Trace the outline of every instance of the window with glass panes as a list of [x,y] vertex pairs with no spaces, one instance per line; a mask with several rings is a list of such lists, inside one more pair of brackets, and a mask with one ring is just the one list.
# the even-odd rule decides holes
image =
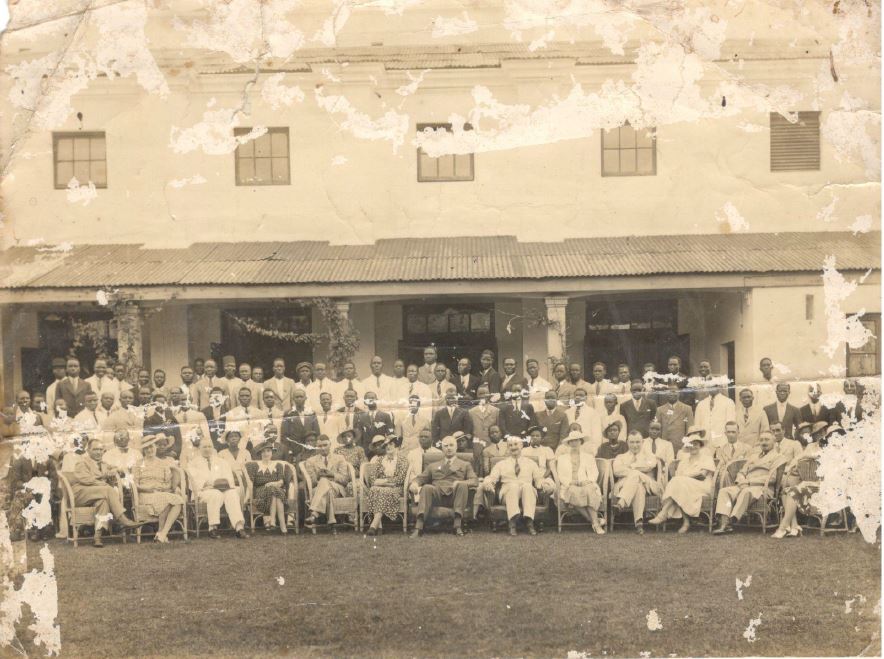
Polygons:
[[860,322],[871,333],[868,341],[863,345],[857,348],[847,347],[847,373],[848,377],[871,376],[880,374],[881,355],[880,346],[881,314],[866,314],[860,318]]
[[54,185],[56,189],[66,189],[74,177],[79,184],[85,186],[91,183],[97,188],[107,188],[106,142],[104,132],[79,132],[75,133],[53,133]]
[[[286,185],[290,184],[289,137],[288,128],[268,128],[266,133],[237,146],[235,153],[236,175],[236,184],[244,186],[269,185]],[[252,128],[238,128],[233,131],[236,136],[247,135]]]
[[[433,158],[425,154],[419,147],[417,151],[418,165],[418,182],[474,181],[474,154],[449,154]],[[428,129],[442,129],[452,131],[451,124],[417,124],[418,132]],[[464,130],[468,130],[472,127],[467,123]]]
[[617,128],[602,131],[602,176],[621,176],[656,175],[656,136],[654,127],[635,129],[627,123]]

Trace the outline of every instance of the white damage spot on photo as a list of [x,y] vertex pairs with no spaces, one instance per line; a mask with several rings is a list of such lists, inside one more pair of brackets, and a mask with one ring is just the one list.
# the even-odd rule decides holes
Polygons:
[[[61,630],[56,621],[58,617],[58,593],[54,557],[45,544],[39,551],[42,567],[25,573],[20,586],[16,588],[4,569],[0,579],[0,640],[0,647],[14,647],[17,642],[16,627],[28,610],[33,620],[27,627],[34,635],[34,646],[45,648],[46,656],[59,655],[61,648]],[[14,555],[5,511],[0,511],[0,564],[6,568],[13,564]]]
[[744,581],[737,577],[735,580],[735,586],[738,599],[742,601],[744,599],[743,590],[744,588],[748,588],[751,584],[752,580],[752,575],[748,575]]
[[749,623],[747,627],[744,631],[742,635],[749,643],[753,643],[757,640],[756,633],[757,628],[761,623],[762,615],[763,614],[759,613],[757,618],[750,619]]
[[283,586],[285,583],[285,578],[282,576],[278,576],[276,580],[279,586]]
[[305,99],[305,95],[299,86],[287,86],[282,84],[285,77],[285,71],[268,76],[265,80],[261,89],[261,96],[263,101],[269,105],[271,109],[276,110],[282,107],[289,107],[296,103],[302,103]]
[[477,22],[470,17],[465,10],[460,16],[450,17],[437,16],[433,21],[432,37],[437,38],[452,37],[459,36],[475,32],[479,29]]
[[74,177],[68,182],[66,197],[68,202],[73,203],[80,203],[84,206],[88,206],[92,201],[98,197],[96,186],[91,181],[85,185],[81,185],[79,181]]
[[727,202],[722,209],[716,216],[716,221],[720,224],[727,224],[727,229],[731,232],[742,232],[750,230],[750,225],[740,213],[736,207],[732,202]]
[[209,155],[225,155],[234,151],[238,145],[243,144],[266,133],[266,127],[260,126],[253,127],[246,135],[234,135],[234,129],[239,126],[240,108],[229,108],[211,109],[217,102],[213,97],[207,104],[207,108],[201,121],[188,128],[173,126],[170,132],[170,147],[175,153],[184,154],[199,150]]
[[341,131],[348,132],[361,139],[376,140],[385,140],[391,142],[395,153],[404,143],[409,124],[409,115],[389,110],[378,119],[374,119],[369,115],[356,109],[345,96],[337,95],[326,95],[321,87],[315,89],[315,98],[318,105],[332,116],[343,115],[343,120],[338,124]]
[[862,215],[855,218],[855,221],[847,228],[855,235],[862,233],[866,233],[872,230],[874,222],[872,215]]
[[658,614],[656,609],[651,609],[646,617],[647,625],[648,630],[653,631],[657,631],[663,628],[661,620]]
[[199,185],[207,183],[207,179],[197,173],[196,175],[180,179],[176,179],[170,180],[168,184],[170,188],[179,189],[186,187],[184,186],[193,185]]

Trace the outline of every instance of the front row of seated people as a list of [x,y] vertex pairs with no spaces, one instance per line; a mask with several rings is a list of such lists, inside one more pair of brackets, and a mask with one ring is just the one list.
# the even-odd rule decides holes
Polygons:
[[[535,426],[528,429],[529,445],[516,435],[502,439],[498,426],[489,427],[489,443],[478,456],[483,479],[477,476],[472,462],[458,458],[458,433],[443,438],[440,450],[433,447],[430,432],[420,433],[420,448],[401,453],[396,437],[376,435],[369,446],[375,456],[367,465],[363,513],[372,516],[367,535],[379,534],[384,516],[395,521],[402,513],[401,497],[407,478],[417,511],[413,537],[422,537],[425,524],[439,505],[453,510],[454,534],[461,536],[471,488],[475,488],[473,517],[494,504],[495,493],[506,509],[509,534],[515,535],[520,516],[529,534],[537,534],[534,523],[538,491],[553,496],[558,479],[558,505],[584,518],[597,534],[603,534],[603,503],[596,460],[579,425],[574,422],[555,452],[543,443],[543,429]],[[612,506],[615,511],[632,511],[636,533],[643,533],[646,497],[661,497],[660,511],[647,523],[660,524],[670,519],[683,519],[679,532],[688,532],[691,519],[701,515],[705,498],[712,495],[719,469],[735,458],[746,460],[731,483],[722,483],[714,506],[719,522],[714,534],[725,534],[762,494],[773,495],[770,473],[784,464],[782,503],[784,513],[774,538],[800,534],[796,514],[810,510],[810,496],[818,490],[818,483],[802,483],[798,471],[798,460],[818,457],[828,434],[845,431],[822,422],[800,424],[799,435],[803,442],[783,439],[781,426],[761,434],[758,448],[745,451],[732,426],[727,428],[728,443],[711,453],[703,429],[691,428],[685,436],[675,471],[663,489],[657,472],[669,464],[658,451],[659,430],[652,422],[648,439],[633,430],[623,443],[616,421],[604,428],[604,443],[594,453],[610,460],[613,475]],[[179,492],[181,475],[164,434],[144,436],[139,454],[128,447],[129,433],[121,430],[114,435],[114,448],[106,452],[101,439],[89,439],[84,454],[69,465],[67,454],[61,470],[69,479],[76,506],[94,506],[97,520],[94,544],[102,547],[102,531],[112,519],[128,530],[144,524],[128,517],[118,480],[137,488],[139,512],[157,518],[156,542],[165,544],[185,502]],[[242,507],[246,494],[244,472],[252,486],[252,507],[263,517],[265,530],[286,533],[292,517],[286,510],[292,467],[278,458],[285,454],[274,425],[267,424],[263,440],[252,453],[239,447],[243,434],[232,428],[223,435],[227,448],[217,452],[210,438],[202,437],[186,466],[196,500],[205,504],[210,538],[217,538],[223,508],[238,538],[246,537]],[[332,452],[330,439],[322,434],[315,441],[315,453],[301,463],[313,486],[305,523],[335,522],[335,498],[355,495],[349,466],[356,472],[366,459],[362,448],[354,444],[354,431],[346,430],[337,437],[338,447]],[[37,459],[25,455],[14,461],[10,476],[22,480],[41,472]],[[22,510],[34,494],[20,487],[12,503]]]

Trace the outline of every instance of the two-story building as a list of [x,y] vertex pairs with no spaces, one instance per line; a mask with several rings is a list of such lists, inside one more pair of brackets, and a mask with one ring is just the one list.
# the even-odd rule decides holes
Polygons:
[[[544,377],[554,359],[631,365],[634,374],[677,353],[691,374],[702,359],[740,383],[757,379],[759,359],[771,356],[781,376],[808,379],[881,373],[878,339],[845,344],[843,315],[862,314],[863,325],[880,337],[880,163],[875,145],[880,127],[880,77],[855,30],[856,14],[808,7],[812,16],[751,2],[738,11],[724,3],[610,18],[603,10],[547,21],[513,1],[491,7],[446,3],[393,3],[335,12],[317,2],[295,10],[282,2],[146,5],[125,1],[90,12],[86,21],[15,16],[3,43],[5,168],[0,330],[4,400],[10,402],[16,390],[45,388],[51,358],[75,348],[130,346],[142,364],[166,370],[175,383],[180,365],[224,353],[269,369],[272,358],[322,360],[327,346],[291,341],[293,334],[322,333],[323,317],[309,301],[329,297],[359,331],[357,370],[366,375],[371,356],[420,362],[422,347],[435,343],[446,360],[492,348],[498,356],[540,359]],[[842,300],[837,274],[859,285]]]

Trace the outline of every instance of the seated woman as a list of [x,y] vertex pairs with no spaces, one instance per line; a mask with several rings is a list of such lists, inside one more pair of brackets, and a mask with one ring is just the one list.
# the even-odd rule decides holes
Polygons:
[[365,498],[366,504],[366,512],[372,514],[372,520],[366,535],[374,536],[379,534],[384,514],[393,521],[401,512],[400,497],[403,496],[403,488],[408,470],[408,462],[405,455],[400,455],[395,438],[389,438],[383,435],[377,435],[371,440],[370,449],[375,456],[368,465],[366,474],[368,487]]
[[639,431],[631,431],[627,439],[628,452],[618,455],[613,462],[613,473],[616,480],[613,488],[614,506],[620,510],[632,509],[635,527],[637,534],[644,534],[643,521],[647,493],[660,496],[662,489],[652,473],[658,465],[658,460],[644,445],[645,440]]
[[683,446],[688,450],[688,457],[679,461],[675,476],[669,481],[664,492],[661,510],[649,523],[660,524],[671,518],[684,518],[678,533],[688,533],[690,526],[690,518],[700,515],[703,496],[711,495],[713,488],[716,468],[711,454],[702,449],[705,442],[705,430],[692,426],[683,440]]
[[290,475],[283,462],[273,459],[273,445],[268,442],[264,442],[255,450],[261,458],[257,461],[248,462],[245,467],[254,488],[252,496],[253,505],[262,513],[265,531],[271,532],[279,528],[282,534],[288,534],[285,510],[286,493],[290,482]]
[[559,480],[559,496],[562,502],[570,506],[591,523],[595,533],[600,535],[606,533],[599,523],[597,511],[601,503],[601,491],[598,485],[598,471],[595,458],[581,449],[586,437],[581,431],[571,431],[564,439],[567,450],[556,458],[556,473]]
[[783,476],[783,483],[781,499],[783,507],[783,512],[780,523],[777,529],[771,536],[776,539],[781,539],[788,535],[794,537],[801,534],[802,530],[797,520],[797,513],[808,514],[812,507],[810,501],[813,494],[819,491],[820,481],[802,481],[798,469],[798,462],[803,459],[813,459],[818,461],[822,448],[827,444],[827,424],[823,420],[814,424],[809,441],[801,453],[795,457],[786,465]]
[[180,515],[184,500],[177,492],[179,484],[179,474],[170,461],[157,457],[157,437],[149,435],[142,440],[142,460],[133,469],[134,482],[138,493],[139,505],[147,509],[148,514],[158,518],[158,528],[154,538],[155,542],[164,544],[169,542],[168,533]]

